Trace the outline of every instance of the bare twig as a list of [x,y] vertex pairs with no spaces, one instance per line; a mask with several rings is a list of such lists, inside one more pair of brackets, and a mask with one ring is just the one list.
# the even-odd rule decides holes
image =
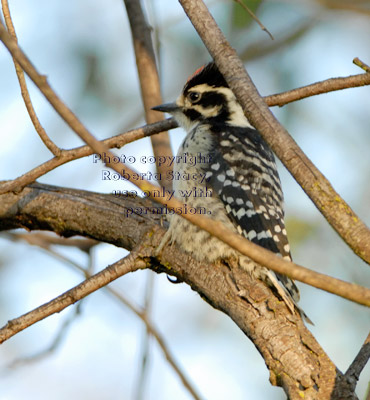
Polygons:
[[85,297],[116,279],[130,272],[146,268],[146,263],[137,252],[133,251],[129,255],[87,279],[78,285],[47,303],[15,319],[9,321],[4,327],[0,329],[0,343],[2,343],[19,332],[39,321],[53,314],[61,311]]
[[[36,131],[47,148],[51,151],[54,156],[59,156],[61,152],[61,149],[53,143],[42,126],[37,116],[32,104],[28,90],[23,70],[13,57],[16,72],[19,82],[23,99],[28,112],[32,122]],[[17,39],[9,8],[8,0],[1,0],[2,6],[5,22],[7,26],[9,32],[16,41]]]
[[111,287],[104,288],[115,298],[124,304],[140,318],[144,323],[148,332],[154,337],[169,363],[175,371],[186,388],[194,399],[200,400],[201,398],[187,378],[181,368],[176,361],[164,339],[161,334],[149,319],[146,312],[140,310],[124,297]]
[[[0,194],[10,191],[20,191],[27,185],[54,169],[73,160],[75,160],[94,154],[94,152],[89,145],[83,146],[68,150],[63,150],[61,154],[36,167],[14,180],[3,183],[0,186]],[[132,130],[104,140],[101,142],[109,148],[120,148],[125,145],[141,138],[156,134],[165,130],[175,128],[179,125],[172,119],[161,121]]]
[[257,22],[261,29],[267,33],[270,37],[273,41],[274,39],[274,37],[273,36],[262,23],[259,19],[246,4],[244,4],[242,0],[233,0],[246,10],[253,19]]
[[[162,197],[154,196],[160,188],[147,181],[131,179],[138,174],[127,166],[121,163],[113,163],[107,159],[106,165],[120,174],[122,169],[131,177],[130,181],[168,209],[181,214],[181,216],[224,242],[240,252],[248,256],[258,263],[278,272],[313,286],[341,296],[364,305],[370,306],[370,290],[363,287],[345,282],[310,270],[285,260],[271,252],[249,241],[240,235],[234,233],[228,229],[220,222],[214,221],[201,215],[187,213],[182,203],[174,198],[167,200]],[[99,154],[106,153],[112,160],[114,156],[104,144],[95,139],[75,115],[58,97],[44,78],[40,75],[0,23],[0,38],[25,71],[59,114],[75,132]]]
[[82,303],[81,301],[72,313],[65,319],[56,335],[52,341],[49,346],[34,354],[16,359],[9,365],[10,368],[14,368],[20,365],[33,363],[38,361],[43,358],[48,356],[56,351],[61,344],[67,333],[69,328],[76,319],[80,315],[80,311]]
[[350,397],[355,391],[360,375],[363,369],[366,365],[370,357],[370,333],[366,339],[359,352],[353,361],[344,375],[339,375],[336,383],[334,392],[332,398],[335,399],[350,399],[353,397]]
[[[144,398],[147,379],[149,368],[150,351],[151,341],[151,335],[150,331],[146,325],[145,333],[144,331],[141,345],[140,347],[141,349],[139,371],[134,396],[135,400],[141,400]],[[153,300],[154,286],[154,280],[155,274],[149,273],[146,278],[144,306],[142,312],[143,316],[146,320],[150,320],[151,316]]]
[[370,85],[370,74],[366,74],[361,74],[344,77],[332,78],[295,89],[285,92],[265,97],[264,99],[267,105],[272,106],[279,106],[281,107],[289,103],[306,98],[322,94],[345,89]]
[[25,240],[30,244],[45,248],[50,248],[51,245],[57,245],[77,248],[84,252],[89,253],[91,248],[101,243],[96,240],[85,238],[66,238],[60,237],[53,233],[53,234],[41,232],[27,233],[11,232],[7,232],[2,234],[8,235],[11,240]]
[[[86,269],[73,260],[54,250],[51,247],[52,244],[59,244],[57,243],[53,243],[48,240],[49,235],[46,235],[38,232],[33,234],[24,233],[5,232],[1,234],[13,241],[17,241],[21,240],[25,241],[29,244],[41,248],[49,254],[58,259],[62,262],[73,267],[73,268],[78,270],[86,276]],[[76,244],[75,248],[78,246],[77,241],[82,242],[84,241],[80,239],[72,239],[71,242]],[[98,243],[100,243],[96,241],[92,241],[91,239],[87,239],[87,241]],[[68,239],[59,238],[61,240],[68,241]],[[91,246],[88,248],[91,249]],[[73,244],[70,245],[73,246]]]
[[370,73],[370,66],[366,64],[357,57],[353,59],[353,63],[363,69],[365,72]]
[[358,380],[361,373],[363,369],[366,365],[370,358],[370,333],[369,333],[366,339],[359,352],[352,363],[351,364],[345,374],[345,375],[348,379],[349,380],[353,380],[357,383]]
[[298,146],[290,135],[279,123],[264,102],[246,71],[242,62],[229,44],[202,0],[180,0],[181,4],[210,53],[242,106],[246,115],[304,190],[334,229],[358,256],[370,264],[370,231],[344,200],[339,195],[324,176]]

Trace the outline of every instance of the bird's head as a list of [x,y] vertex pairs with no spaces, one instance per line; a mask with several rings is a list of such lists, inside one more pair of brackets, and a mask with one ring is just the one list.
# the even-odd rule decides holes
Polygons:
[[160,105],[152,109],[171,114],[184,129],[189,132],[193,127],[199,123],[218,124],[225,124],[237,126],[251,127],[234,95],[214,62],[212,62],[200,68],[189,78],[184,87],[181,94],[175,102]]

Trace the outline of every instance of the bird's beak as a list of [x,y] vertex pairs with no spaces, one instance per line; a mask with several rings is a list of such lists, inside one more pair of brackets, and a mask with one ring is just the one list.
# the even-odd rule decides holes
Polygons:
[[152,110],[163,112],[165,112],[171,114],[175,112],[180,110],[180,107],[174,102],[172,103],[168,103],[152,107]]

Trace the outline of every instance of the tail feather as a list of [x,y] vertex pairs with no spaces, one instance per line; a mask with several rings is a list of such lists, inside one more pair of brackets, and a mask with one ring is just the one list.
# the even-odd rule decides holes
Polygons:
[[304,320],[308,323],[314,325],[313,323],[303,310],[299,307],[289,291],[285,287],[285,286],[280,283],[276,275],[272,270],[268,270],[266,275],[269,282],[276,290],[280,296],[286,304],[288,308],[293,315],[297,311]]

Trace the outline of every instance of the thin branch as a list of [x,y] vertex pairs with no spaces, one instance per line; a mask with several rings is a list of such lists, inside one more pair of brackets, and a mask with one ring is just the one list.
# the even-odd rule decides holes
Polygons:
[[246,4],[244,4],[242,0],[233,0],[237,3],[248,12],[251,17],[257,22],[261,29],[267,33],[270,36],[271,40],[274,40],[274,38],[272,34],[267,29],[258,18]]
[[124,304],[140,318],[144,323],[148,332],[154,337],[166,358],[169,363],[175,371],[179,377],[184,386],[195,399],[200,400],[201,398],[191,384],[187,378],[179,365],[172,354],[169,348],[160,332],[156,329],[152,322],[149,320],[146,312],[140,310],[124,297],[112,288],[107,286],[105,289],[115,298]]
[[334,189],[326,178],[303,152],[285,129],[281,126],[262,99],[234,49],[231,47],[202,0],[180,0],[181,4],[198,33],[214,59],[220,71],[224,76],[239,102],[242,106],[247,117],[258,130],[263,137],[323,215],[336,231],[355,253],[365,261],[370,264],[370,232],[368,228]]
[[65,319],[56,335],[52,341],[49,346],[34,354],[24,357],[16,359],[9,365],[9,368],[14,368],[20,365],[24,364],[28,364],[36,362],[48,356],[56,351],[61,344],[67,333],[72,324],[80,314],[80,309],[83,302],[80,302],[72,313],[67,319]]
[[[94,154],[94,152],[89,145],[79,147],[68,150],[63,150],[61,154],[36,167],[14,180],[3,183],[0,186],[0,194],[12,191],[17,192],[40,177],[60,166],[69,162],[75,160]],[[172,119],[168,119],[125,132],[102,141],[103,144],[109,148],[120,148],[127,144],[142,138],[162,132],[164,130],[172,129],[178,126],[176,122]]]
[[[33,234],[24,233],[5,232],[1,235],[13,241],[18,241],[22,240],[26,242],[30,245],[38,247],[62,262],[73,267],[73,268],[78,270],[86,276],[86,272],[85,268],[73,260],[56,251],[51,248],[51,243],[46,240],[46,236],[50,235],[44,235],[38,232]],[[72,239],[71,242],[75,242],[79,239]],[[63,239],[66,241],[69,239]],[[79,241],[82,242],[81,238]],[[95,241],[93,242],[100,243]],[[73,246],[73,244],[70,245]]]
[[[134,398],[137,400],[141,400],[144,398],[145,390],[149,368],[150,351],[151,343],[151,335],[149,330],[146,326],[145,332],[143,332],[142,342],[140,346],[141,350],[138,376],[136,385]],[[151,315],[154,295],[154,279],[155,275],[150,273],[146,277],[146,283],[144,291],[145,294],[144,305],[142,313],[146,320],[149,320]]]
[[270,106],[277,106],[281,107],[292,102],[314,96],[344,89],[359,87],[370,85],[370,74],[364,74],[353,75],[345,77],[332,78],[315,83],[285,92],[269,96],[264,97],[266,104]]
[[366,339],[359,352],[352,363],[351,364],[345,374],[349,381],[353,380],[357,383],[358,380],[363,369],[366,365],[370,358],[370,333],[369,333]]
[[[352,284],[320,274],[283,259],[271,252],[253,243],[224,227],[222,223],[198,214],[187,213],[186,208],[181,202],[173,198],[167,200],[166,196],[157,197],[158,190],[163,190],[147,181],[133,179],[138,174],[126,165],[112,162],[114,156],[105,145],[97,140],[78,119],[72,111],[62,102],[49,85],[44,77],[40,75],[0,23],[0,38],[8,49],[58,113],[77,134],[99,154],[105,154],[112,158],[105,161],[106,165],[120,174],[123,168],[130,178],[130,182],[145,192],[168,210],[178,213],[186,219],[255,261],[277,272],[287,275],[292,278],[364,305],[370,306],[370,290],[360,286]],[[201,1],[195,3],[201,4]]]
[[56,245],[68,247],[72,247],[77,248],[86,253],[90,253],[91,249],[95,246],[102,243],[96,240],[85,238],[63,238],[58,236],[54,233],[50,234],[50,233],[37,232],[31,233],[7,232],[2,234],[6,234],[11,240],[23,240],[27,241],[31,245],[35,245],[47,249],[49,249],[51,245]]
[[[20,86],[23,99],[28,112],[32,122],[36,131],[47,148],[51,151],[54,156],[59,156],[61,153],[61,149],[53,143],[42,126],[37,116],[32,104],[28,90],[23,70],[14,58],[13,59],[14,63],[16,72]],[[5,22],[9,32],[16,42],[17,38],[9,9],[8,0],[1,0],[2,6]]]
[[133,251],[129,255],[87,279],[78,285],[47,303],[19,317],[9,321],[4,327],[0,329],[0,344],[14,335],[41,320],[53,314],[61,311],[97,290],[118,278],[130,272],[146,268],[146,263],[139,254]]
[[363,369],[366,365],[370,357],[370,333],[366,339],[359,352],[355,358],[344,375],[340,375],[338,376],[334,391],[331,398],[336,399],[350,399],[353,397],[350,397],[355,391],[360,375]]
[[370,66],[366,64],[357,57],[355,59],[354,57],[353,63],[363,69],[365,72],[370,73]]

